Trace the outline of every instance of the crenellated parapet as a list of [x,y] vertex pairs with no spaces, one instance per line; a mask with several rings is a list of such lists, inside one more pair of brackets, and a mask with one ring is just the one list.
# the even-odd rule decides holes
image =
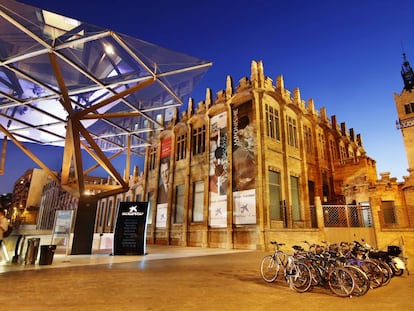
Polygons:
[[[331,130],[334,136],[339,138],[346,144],[354,144],[355,148],[363,148],[361,134],[356,134],[353,128],[348,130],[345,122],[338,124],[336,116],[328,117],[327,109],[324,107],[316,110],[314,99],[310,98],[307,100],[302,99],[300,90],[297,86],[292,92],[286,89],[283,75],[277,76],[275,85],[270,77],[265,76],[263,62],[261,61],[252,61],[251,68],[250,79],[246,76],[239,79],[238,84],[235,88],[233,84],[233,79],[229,74],[226,78],[226,86],[224,90],[220,90],[216,92],[216,96],[213,100],[212,91],[209,87],[206,91],[205,101],[201,102],[195,108],[194,100],[190,98],[186,115],[182,115],[180,121],[184,123],[193,116],[204,114],[216,105],[224,104],[228,104],[235,95],[256,90],[265,92],[268,94],[274,94],[274,98],[278,98],[285,104],[297,108],[299,112],[326,128]],[[365,150],[361,149],[357,154],[365,154]],[[185,121],[182,118],[185,117]]]

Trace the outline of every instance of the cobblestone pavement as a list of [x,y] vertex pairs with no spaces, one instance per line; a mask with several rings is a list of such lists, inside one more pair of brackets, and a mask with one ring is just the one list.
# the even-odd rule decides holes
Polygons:
[[87,260],[83,257],[72,257],[64,262],[59,258],[55,258],[53,264],[49,266],[17,267],[4,267],[0,277],[2,283],[0,301],[3,310],[101,310],[251,310],[333,310],[399,310],[403,311],[414,310],[414,279],[413,275],[393,278],[389,285],[370,291],[363,297],[339,298],[322,288],[315,288],[310,292],[299,294],[290,289],[282,282],[268,284],[261,279],[259,271],[260,260],[267,253],[259,251],[216,251],[193,248],[185,248],[153,246],[149,250],[149,254],[145,256],[89,256]]

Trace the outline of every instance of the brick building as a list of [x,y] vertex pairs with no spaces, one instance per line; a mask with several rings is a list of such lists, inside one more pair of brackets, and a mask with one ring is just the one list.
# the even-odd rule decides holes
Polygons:
[[[226,89],[217,93],[215,100],[207,89],[206,99],[195,107],[191,100],[180,118],[176,118],[158,135],[152,137],[153,143],[147,154],[144,174],[146,194],[151,206],[151,218],[147,235],[149,241],[158,244],[240,248],[263,248],[269,237],[279,230],[290,231],[307,230],[317,227],[314,205],[316,196],[325,204],[347,203],[343,191],[345,183],[356,176],[362,175],[369,181],[376,181],[375,161],[366,155],[360,134],[356,135],[352,128],[348,131],[345,123],[338,124],[335,115],[328,119],[325,109],[316,110],[312,98],[306,102],[301,99],[299,88],[292,93],[284,88],[283,76],[277,77],[275,85],[270,78],[265,76],[262,63],[253,61],[250,78],[242,78],[237,86],[233,87],[232,79],[228,76]],[[164,187],[160,187],[164,162],[169,171],[166,200],[164,194]]]
[[43,187],[48,181],[48,175],[43,169],[34,168],[26,171],[15,183],[13,188],[11,208],[12,208],[11,217],[12,222],[17,224],[23,223],[29,225],[35,225],[40,206]]
[[[312,99],[302,101],[299,88],[291,92],[284,88],[283,76],[278,76],[275,83],[264,75],[263,63],[253,61],[250,78],[242,78],[234,88],[231,76],[227,78],[226,89],[217,93],[214,101],[210,89],[206,93],[206,99],[195,106],[191,98],[187,109],[178,117],[178,111],[163,131],[156,131],[147,138],[153,142],[146,155],[144,172],[140,175],[134,172],[129,192],[100,200],[98,204],[95,233],[105,235],[106,247],[111,247],[110,239],[118,202],[133,200],[149,201],[150,211],[147,230],[147,242],[158,244],[229,248],[266,249],[272,239],[294,244],[304,239],[316,242],[324,240],[336,242],[363,238],[374,246],[381,248],[391,244],[406,245],[408,255],[413,254],[414,240],[412,197],[414,177],[408,176],[400,183],[386,171],[377,177],[376,162],[367,155],[362,143],[362,137],[343,122],[338,124],[336,116],[327,117],[326,108],[317,110]],[[394,95],[401,124],[408,124],[403,117],[410,119],[403,104],[414,102],[414,94],[404,88],[401,95]],[[414,148],[411,131],[414,127],[404,126],[403,135],[411,168],[410,148]]]

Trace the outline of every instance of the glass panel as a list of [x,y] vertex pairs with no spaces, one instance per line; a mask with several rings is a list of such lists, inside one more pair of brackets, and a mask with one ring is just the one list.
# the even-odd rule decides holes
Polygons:
[[269,171],[269,201],[270,207],[269,205],[270,219],[272,220],[276,220],[278,221],[283,220],[281,210],[280,178],[280,174],[279,172]]
[[[8,18],[0,17],[0,45],[2,49],[2,58],[0,64],[0,123],[4,126],[21,141],[63,146],[68,113],[64,110],[60,101],[65,99],[64,93],[57,81],[62,79],[70,99],[70,105],[77,111],[105,101],[105,105],[94,110],[89,116],[98,113],[119,113],[116,117],[108,115],[99,120],[89,119],[81,122],[97,141],[98,145],[105,147],[107,151],[117,151],[125,148],[127,135],[132,133],[132,151],[143,154],[147,146],[145,134],[148,129],[155,129],[160,126],[155,120],[157,115],[163,115],[170,108],[180,106],[188,101],[188,96],[212,64],[206,61],[119,33],[14,1],[2,0],[2,13]],[[137,86],[142,85],[139,89],[115,98],[113,96]],[[24,32],[14,25],[19,24],[28,31]],[[152,79],[156,77],[152,84],[141,84]]]
[[174,223],[179,224],[181,224],[183,221],[184,209],[184,197],[185,199],[184,192],[184,185],[178,185],[176,188],[175,207],[174,219]]
[[299,189],[299,178],[297,177],[291,176],[290,178],[291,192],[291,197],[292,203],[291,201],[292,211],[292,220],[295,221],[301,220],[300,202]]
[[107,228],[112,229],[113,217],[113,202],[111,199],[108,204],[107,212],[106,223],[106,227],[109,227]]
[[99,227],[101,228],[103,226],[105,213],[105,201],[102,201],[101,204],[100,212],[99,223]]
[[203,221],[204,200],[204,184],[202,181],[198,181],[193,184],[193,195],[194,197],[193,202],[193,206],[192,221],[195,222],[199,222]]

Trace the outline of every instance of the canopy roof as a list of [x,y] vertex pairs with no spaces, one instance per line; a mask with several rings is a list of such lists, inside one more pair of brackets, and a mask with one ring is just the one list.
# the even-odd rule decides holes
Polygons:
[[[0,124],[19,141],[41,144],[64,146],[68,119],[72,118],[77,112],[81,123],[102,151],[113,151],[126,150],[128,142],[131,152],[140,154],[148,144],[145,133],[162,127],[173,113],[175,107],[180,106],[209,68],[212,63],[177,52],[119,33],[11,0],[0,0]],[[90,146],[91,142],[80,138],[86,146]]]

